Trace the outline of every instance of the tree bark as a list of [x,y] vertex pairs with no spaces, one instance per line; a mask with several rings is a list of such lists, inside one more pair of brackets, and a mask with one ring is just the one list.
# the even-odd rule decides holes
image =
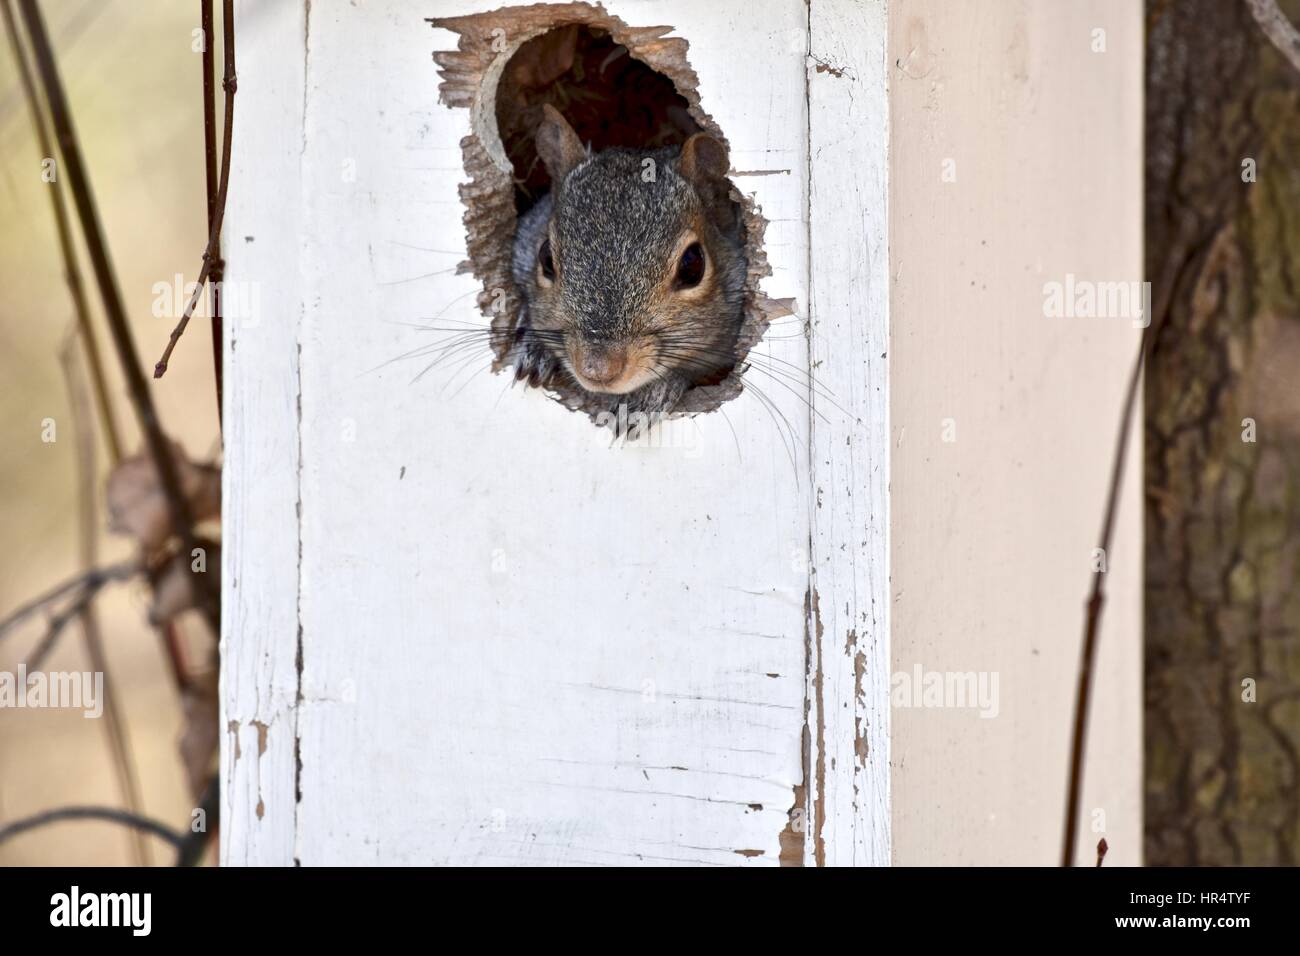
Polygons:
[[[1243,3],[1232,0],[1149,0],[1147,52],[1146,266],[1154,303],[1168,302],[1165,315],[1155,315],[1145,386],[1146,605],[1145,614],[1145,856],[1147,865],[1294,865],[1300,856],[1300,471],[1300,75],[1275,51]],[[1286,0],[1281,9],[1300,23],[1300,0]]]

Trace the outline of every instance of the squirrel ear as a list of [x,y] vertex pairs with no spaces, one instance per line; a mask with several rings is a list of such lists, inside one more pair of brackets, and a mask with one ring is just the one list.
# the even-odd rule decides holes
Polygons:
[[543,106],[543,119],[536,133],[536,149],[551,179],[553,186],[557,186],[587,155],[586,150],[576,133],[561,113],[549,104]]
[[725,147],[716,139],[705,133],[696,133],[688,138],[682,147],[678,167],[679,173],[688,180],[696,184],[715,183],[725,178],[729,167],[729,160]]

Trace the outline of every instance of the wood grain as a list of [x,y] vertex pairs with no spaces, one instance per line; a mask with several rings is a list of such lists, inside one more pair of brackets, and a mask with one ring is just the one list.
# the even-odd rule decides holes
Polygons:
[[[304,30],[260,34],[281,56],[308,43],[304,85],[256,83],[257,49],[241,37],[241,106],[250,118],[230,245],[256,231],[257,268],[275,272],[276,295],[257,339],[236,338],[228,369],[228,477],[232,553],[227,596],[247,603],[227,628],[226,718],[241,722],[223,757],[234,828],[224,841],[226,862],[619,864],[774,865],[803,774],[805,620],[810,532],[807,389],[778,371],[809,367],[801,322],[786,319],[758,349],[776,369],[719,412],[669,424],[650,445],[616,447],[587,420],[487,372],[490,352],[412,381],[431,359],[387,362],[438,337],[412,326],[478,321],[473,280],[453,267],[466,256],[457,189],[468,112],[439,106],[431,52],[453,41],[424,24],[410,5],[393,0],[356,6],[313,4]],[[635,25],[672,23],[688,41],[704,105],[729,138],[738,183],[771,222],[765,239],[774,274],[763,285],[772,297],[808,301],[806,17],[802,4],[779,5],[758,28],[746,3],[625,2],[607,8]],[[262,755],[245,722],[258,712],[279,719],[284,705],[294,716],[300,770],[270,720]],[[267,167],[282,140],[296,151],[294,170]],[[254,274],[254,259],[232,255],[228,279]],[[438,15],[473,13],[482,4],[446,2]],[[297,630],[302,666],[293,705]]]

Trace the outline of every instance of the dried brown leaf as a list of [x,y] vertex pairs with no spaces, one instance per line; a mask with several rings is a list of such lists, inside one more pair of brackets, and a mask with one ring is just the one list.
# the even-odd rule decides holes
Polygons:
[[[169,508],[153,459],[148,453],[142,453],[123,460],[115,467],[108,480],[106,497],[111,530],[133,536],[147,553],[157,552],[166,542],[172,532]],[[181,489],[196,522],[220,515],[220,469],[212,465],[190,461],[179,443],[173,442],[172,447],[181,483]]]

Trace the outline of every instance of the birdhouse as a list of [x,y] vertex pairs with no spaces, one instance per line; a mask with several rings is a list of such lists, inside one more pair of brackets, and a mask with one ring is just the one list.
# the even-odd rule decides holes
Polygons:
[[[893,0],[627,0],[498,8],[476,0],[366,3],[238,4],[239,82],[225,239],[227,285],[257,288],[256,307],[226,318],[221,857],[226,864],[868,865],[1056,860],[1085,589],[1138,327],[1118,317],[1051,316],[1044,309],[1047,283],[1141,278],[1141,4],[971,5]],[[667,407],[633,407],[584,387],[565,350],[582,329],[552,331],[556,377],[516,375],[529,298],[513,268],[523,217],[556,192],[535,141],[546,107],[558,111],[590,154],[636,149],[638,175],[681,176],[679,150],[696,133],[725,149],[725,182],[717,188],[745,267],[731,302],[733,360],[691,379]],[[1085,807],[1106,806],[1112,862],[1139,858],[1140,506],[1136,475],[1129,475],[1106,568],[1109,599],[1096,678]],[[656,249],[659,207],[649,202],[626,238]],[[600,256],[610,231],[597,202],[588,251]],[[650,256],[624,252],[612,268],[649,269]],[[562,288],[574,313],[608,307]],[[1093,28],[1108,29],[1108,51],[1089,49]]]

